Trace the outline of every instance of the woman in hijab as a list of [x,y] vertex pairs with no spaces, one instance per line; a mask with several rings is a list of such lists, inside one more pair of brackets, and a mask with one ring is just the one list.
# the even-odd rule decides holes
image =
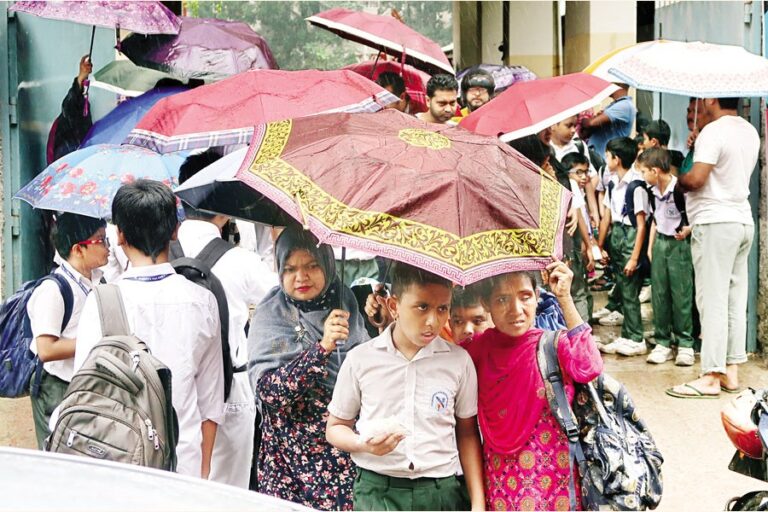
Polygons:
[[[475,363],[478,379],[478,419],[484,442],[483,449],[487,510],[572,510],[569,498],[570,485],[573,480],[577,501],[575,509],[581,509],[578,476],[571,471],[567,438],[550,410],[537,358],[537,348],[544,331],[534,326],[537,307],[536,281],[533,275],[525,272],[514,272],[487,279],[484,283],[483,303],[491,315],[495,326],[472,338],[462,345],[469,353]],[[557,346],[558,359],[562,369],[566,393],[571,403],[574,395],[574,382],[587,383],[602,373],[602,360],[587,323],[583,322],[574,305],[570,290],[573,274],[564,263],[557,261],[548,266],[548,283],[562,310],[568,331],[561,331]]]
[[336,275],[333,250],[330,246],[319,243],[315,236],[299,227],[289,227],[282,232],[274,246],[281,286],[272,290],[258,307],[251,322],[248,344],[249,356],[248,370],[251,384],[263,415],[261,448],[258,463],[258,491],[321,510],[351,510],[354,473],[350,456],[334,448],[325,439],[327,411],[340,366],[347,352],[369,338],[352,291],[341,285]]

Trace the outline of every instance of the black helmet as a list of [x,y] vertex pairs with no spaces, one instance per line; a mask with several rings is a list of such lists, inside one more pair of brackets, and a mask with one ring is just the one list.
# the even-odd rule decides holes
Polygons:
[[461,96],[462,104],[466,107],[466,94],[469,89],[473,87],[483,87],[488,91],[489,97],[493,98],[495,90],[495,82],[492,75],[488,72],[482,69],[469,70],[462,78],[461,83]]

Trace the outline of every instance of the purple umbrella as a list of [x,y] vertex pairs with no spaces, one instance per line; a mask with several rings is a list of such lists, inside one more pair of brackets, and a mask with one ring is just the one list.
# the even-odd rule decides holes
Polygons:
[[181,28],[177,36],[142,36],[134,33],[123,41],[120,50],[137,65],[166,72],[183,80],[196,79],[219,80],[247,70],[260,69],[279,69],[265,39],[250,28],[246,23],[214,19],[181,17]]
[[506,66],[491,64],[481,64],[463,70],[457,74],[457,79],[461,84],[461,80],[468,72],[480,69],[489,72],[493,77],[495,84],[495,94],[499,94],[515,83],[522,81],[534,80],[538,77],[524,66]]

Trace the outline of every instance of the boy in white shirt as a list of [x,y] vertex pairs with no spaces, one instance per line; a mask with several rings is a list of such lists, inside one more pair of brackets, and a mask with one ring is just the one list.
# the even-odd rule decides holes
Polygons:
[[[341,367],[330,404],[326,433],[327,441],[339,449],[349,452],[358,467],[354,488],[354,509],[359,510],[466,510],[465,496],[457,475],[462,469],[473,510],[485,510],[481,447],[477,424],[477,377],[472,361],[464,349],[443,340],[437,336],[449,316],[452,287],[450,281],[399,262],[393,269],[393,295],[387,298],[387,306],[395,320],[381,335],[350,351]],[[361,431],[363,422],[385,424],[366,434]],[[354,431],[356,420],[359,434]]]
[[[50,435],[49,423],[51,414],[61,401],[73,374],[76,335],[83,306],[94,282],[98,282],[100,275],[98,268],[106,263],[109,245],[105,233],[106,224],[104,220],[68,213],[58,214],[52,233],[53,242],[61,259],[60,267],[54,272],[67,283],[73,295],[71,315],[66,325],[62,327],[65,316],[65,301],[58,285],[51,280],[43,281],[33,292],[27,304],[27,310],[33,337],[31,349],[44,364],[37,394],[31,393],[32,410],[38,447],[43,449],[45,439]],[[33,375],[32,384],[36,381]]]
[[[120,288],[128,322],[135,336],[144,341],[156,357],[169,367],[172,373],[172,402],[179,421],[179,440],[176,448],[178,473],[205,478],[209,475],[217,425],[221,423],[224,409],[222,352],[218,308],[213,294],[176,273],[168,261],[169,245],[177,230],[176,200],[169,188],[156,181],[138,180],[119,189],[112,203],[112,221],[117,227],[118,241],[132,264],[115,283]],[[90,351],[102,338],[98,306],[92,296],[84,306],[79,327],[75,355],[75,372],[82,366]]]

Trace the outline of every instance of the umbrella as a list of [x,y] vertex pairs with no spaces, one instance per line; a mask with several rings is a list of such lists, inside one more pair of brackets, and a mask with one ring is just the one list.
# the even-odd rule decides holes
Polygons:
[[575,73],[557,77],[517,83],[495,98],[472,113],[461,121],[460,126],[480,134],[499,137],[505,142],[538,132],[556,123],[596,105],[619,88],[595,76],[582,73]]
[[430,75],[407,64],[402,64],[390,61],[367,61],[346,66],[342,69],[350,70],[375,81],[382,72],[393,72],[403,77],[408,95],[411,101],[412,108],[410,113],[415,113],[427,111],[426,83],[431,78]]
[[170,87],[153,89],[137,97],[128,99],[120,104],[93,125],[80,144],[81,148],[99,144],[121,144],[128,134],[157,101],[165,97],[187,91],[187,87]]
[[119,49],[135,64],[165,72],[183,80],[196,79],[219,80],[248,70],[259,69],[278,69],[277,64],[265,39],[250,28],[247,23],[214,19],[181,17],[181,28],[176,36],[145,36],[134,34],[126,38]]
[[53,163],[20,190],[13,198],[25,201],[35,208],[69,212],[99,218],[109,218],[111,214],[111,202],[118,188],[123,184],[142,178],[160,181],[172,187],[178,183],[178,171],[186,157],[179,154],[161,155],[146,149],[133,146],[95,145],[75,151],[61,158]]
[[334,8],[306,18],[312,24],[331,31],[339,36],[384,52],[397,58],[405,57],[405,62],[431,74],[440,73],[454,74],[453,68],[439,45],[408,26],[394,17],[358,12],[343,8]]
[[254,70],[211,84],[160,100],[144,117],[129,135],[125,142],[146,147],[162,153],[188,149],[248,143],[252,135],[254,124],[333,111],[358,112],[374,112],[399,99],[371,81],[353,72],[344,70],[328,71],[306,70],[298,71]]
[[585,73],[591,74],[610,82],[615,82],[619,81],[617,77],[609,73],[609,69],[613,67],[618,63],[623,61],[637,53],[643,51],[651,46],[661,43],[667,42],[663,40],[657,40],[655,41],[647,41],[616,49],[602,56],[594,61],[582,71]]
[[740,46],[723,45],[700,42],[687,42],[667,41],[662,44],[653,45],[614,65],[609,69],[609,73],[636,88],[665,93],[708,98],[719,97],[760,97],[768,95],[768,59],[751,53]]
[[527,81],[534,80],[538,77],[531,71],[523,66],[506,66],[490,64],[480,64],[463,70],[457,75],[457,79],[461,88],[461,80],[468,72],[480,69],[488,72],[492,75],[495,85],[495,93],[499,94],[515,83],[522,81]]
[[173,78],[167,73],[134,65],[131,61],[123,59],[114,61],[95,72],[90,86],[108,91],[122,96],[133,97],[138,96],[153,88],[160,79]]
[[159,1],[137,1],[97,0],[79,1],[69,0],[67,1],[23,1],[15,2],[8,10],[22,12],[48,19],[63,20],[94,26],[91,41],[91,51],[93,46],[93,41],[96,26],[112,29],[122,29],[143,34],[178,34],[181,20]]
[[[463,285],[507,271],[541,269],[562,251],[562,232],[570,193],[517,152],[494,138],[480,136],[459,128],[427,123],[390,109],[376,114],[328,114],[258,125],[244,161],[232,179],[232,168],[221,181],[235,187],[237,181],[255,191],[252,200],[269,199],[249,210],[251,221],[276,223],[276,205],[305,225],[324,243],[354,248],[418,266]],[[175,191],[180,198],[196,206],[205,193],[191,193],[206,184],[190,180]],[[210,201],[207,208],[218,211]]]

